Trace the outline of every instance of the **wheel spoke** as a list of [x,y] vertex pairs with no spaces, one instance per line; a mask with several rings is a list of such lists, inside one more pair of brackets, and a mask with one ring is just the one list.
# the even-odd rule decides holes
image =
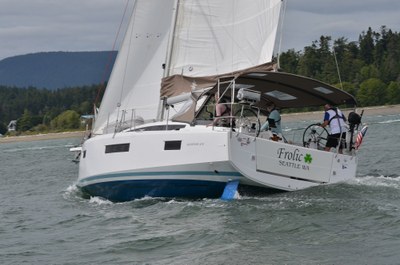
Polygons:
[[327,129],[322,127],[318,124],[311,124],[304,130],[303,137],[303,146],[308,147],[310,147],[310,144],[313,143],[317,146],[318,149],[322,149],[325,145],[327,140],[328,133]]
[[[248,131],[248,133],[253,134],[257,137],[259,135],[261,126],[259,118],[257,114],[253,109],[249,108],[242,109],[240,109],[236,112],[234,116],[236,117],[236,125],[237,129],[244,129]],[[252,125],[255,123],[255,126]]]

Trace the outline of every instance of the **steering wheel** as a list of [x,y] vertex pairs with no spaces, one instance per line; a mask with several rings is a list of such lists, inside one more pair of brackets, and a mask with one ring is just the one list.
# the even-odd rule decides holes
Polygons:
[[308,126],[305,130],[303,134],[303,146],[305,147],[314,148],[320,150],[322,150],[325,146],[327,141],[328,133],[327,129],[320,126],[320,124],[316,123]]
[[261,127],[260,121],[258,115],[253,109],[249,108],[242,108],[238,110],[237,110],[234,115],[236,118],[235,122],[236,124],[236,128],[247,134],[254,134],[256,138],[259,135]]

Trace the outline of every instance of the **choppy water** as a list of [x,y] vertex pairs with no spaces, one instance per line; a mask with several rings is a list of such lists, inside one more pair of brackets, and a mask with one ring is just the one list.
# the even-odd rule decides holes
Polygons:
[[[276,194],[265,197],[243,197],[235,201],[207,200],[192,201],[176,200],[145,199],[124,203],[113,203],[99,198],[83,199],[73,183],[77,177],[77,166],[71,162],[70,146],[79,143],[79,139],[72,139],[0,144],[0,264],[228,264],[400,264],[400,136],[400,115],[364,117],[370,126],[360,152],[358,178],[352,182],[313,188],[296,192]],[[309,122],[286,123],[288,131],[307,126]]]

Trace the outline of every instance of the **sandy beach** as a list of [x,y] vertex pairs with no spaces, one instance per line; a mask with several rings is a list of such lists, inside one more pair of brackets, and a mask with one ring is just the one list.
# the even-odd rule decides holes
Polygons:
[[30,135],[18,136],[4,137],[0,138],[0,144],[2,143],[23,142],[32,141],[47,140],[56,139],[77,138],[83,138],[84,134],[84,131],[79,131],[75,132],[71,132],[53,133],[44,134]]
[[[83,138],[84,134],[84,131],[78,131],[76,132],[50,133],[46,134],[30,135],[22,136],[4,137],[0,138],[0,144],[3,143],[19,142],[28,141],[34,141],[55,139],[74,138]],[[371,107],[361,108],[357,110],[360,113],[364,109],[364,116],[377,115],[387,115],[400,114],[400,105],[389,105],[387,106]],[[290,114],[282,114],[282,121],[298,121],[317,120],[322,119],[323,115],[322,110],[317,112],[292,113]],[[346,116],[351,110],[343,110]]]

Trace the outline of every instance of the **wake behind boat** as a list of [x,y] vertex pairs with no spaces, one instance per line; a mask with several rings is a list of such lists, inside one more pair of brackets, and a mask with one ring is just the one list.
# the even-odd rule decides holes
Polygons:
[[[327,104],[356,106],[356,100],[347,93],[316,80],[277,71],[276,65],[271,62],[282,4],[282,0],[218,0],[210,4],[205,1],[147,0],[136,0],[125,38],[116,60],[99,112],[95,116],[95,122],[90,137],[82,144],[77,186],[90,195],[103,197],[113,201],[126,201],[144,197],[219,198],[223,194],[233,194],[238,184],[249,189],[268,188],[289,191],[348,180],[355,177],[357,165],[356,151],[352,145],[361,119],[356,119],[351,128],[347,151],[343,154],[322,151],[321,147],[326,138],[327,131],[313,124],[304,132],[302,142],[288,142],[283,135],[273,135],[271,131],[260,131],[261,125],[268,113],[266,106],[271,102],[280,108],[296,108],[322,105]],[[230,112],[222,117],[215,117],[215,111],[217,104],[224,104]]]

